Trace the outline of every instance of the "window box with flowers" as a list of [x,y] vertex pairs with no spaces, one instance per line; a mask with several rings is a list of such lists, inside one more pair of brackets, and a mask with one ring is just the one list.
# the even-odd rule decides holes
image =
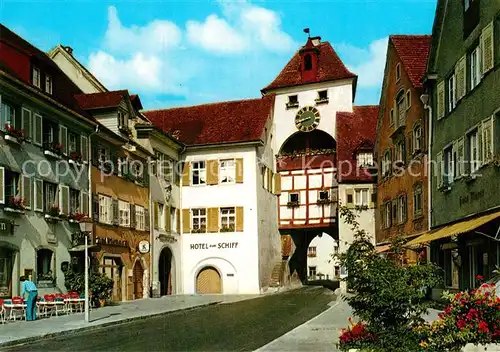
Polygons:
[[77,164],[79,165],[83,163],[82,155],[79,153],[75,152],[71,152],[69,156],[69,158],[68,162],[72,164]]
[[298,201],[290,201],[288,202],[287,203],[287,207],[291,208],[295,207],[299,207],[300,206],[300,202]]
[[6,140],[12,143],[20,145],[27,140],[25,133],[25,131],[21,129],[17,129],[17,128],[8,124],[5,124],[5,140]]
[[325,205],[334,203],[335,202],[331,199],[327,198],[325,199],[319,199],[317,200],[317,204],[323,204]]
[[55,142],[46,142],[44,145],[44,154],[51,157],[56,159],[60,159],[62,154],[63,148],[64,147],[62,144]]
[[70,214],[68,218],[68,221],[72,223],[79,223],[85,220],[85,221],[90,219],[89,218],[88,215],[79,212],[75,212],[75,213]]
[[9,197],[8,200],[6,207],[5,206],[4,211],[8,212],[13,213],[23,214],[25,209],[26,209],[25,199],[21,197]]
[[52,205],[46,213],[45,215],[45,219],[53,221],[59,221],[63,220],[63,217],[61,215],[60,208],[56,205]]

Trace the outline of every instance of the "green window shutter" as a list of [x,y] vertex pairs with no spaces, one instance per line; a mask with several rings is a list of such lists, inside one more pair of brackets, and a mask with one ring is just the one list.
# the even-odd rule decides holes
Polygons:
[[443,154],[442,152],[438,152],[436,156],[436,160],[437,164],[435,170],[436,175],[437,179],[437,186],[440,187],[443,185],[444,178],[444,167]]
[[59,188],[59,204],[60,212],[65,215],[69,215],[69,188],[68,186],[60,185]]
[[88,162],[89,155],[88,154],[89,147],[88,146],[88,138],[89,137],[81,135],[83,136],[80,136],[80,153],[82,156],[82,160]]
[[33,138],[33,143],[40,146],[42,145],[43,135],[43,121],[42,116],[38,114],[34,114],[33,123],[33,132],[32,130]]
[[[0,167],[0,204],[5,204],[5,171],[4,167]],[[0,103],[1,105],[1,101]]]
[[32,136],[31,133],[32,119],[32,115],[31,111],[25,108],[22,108],[22,127],[24,131],[25,138],[29,140],[31,140]]
[[92,194],[92,217],[94,222],[99,222],[99,208],[100,210],[99,203],[99,196],[96,194]]
[[22,182],[21,186],[22,188],[21,193],[21,197],[24,198],[25,204],[26,209],[31,209],[31,197],[32,191],[31,182],[31,178],[27,176],[23,175],[22,176]]
[[43,211],[43,181],[39,179],[34,179],[34,210],[37,211]]
[[436,105],[437,113],[437,118],[439,119],[444,117],[445,113],[445,90],[444,81],[441,82],[437,84],[437,101]]

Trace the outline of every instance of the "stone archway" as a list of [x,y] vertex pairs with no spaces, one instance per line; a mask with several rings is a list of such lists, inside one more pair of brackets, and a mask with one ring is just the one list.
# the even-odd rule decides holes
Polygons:
[[160,287],[160,296],[168,295],[172,295],[172,288],[173,278],[174,272],[172,263],[173,259],[173,255],[171,250],[168,246],[162,249],[159,259],[158,268]]
[[220,273],[219,274],[218,270],[211,266],[206,266],[200,270],[196,277],[196,294],[218,294],[222,293],[222,285]]

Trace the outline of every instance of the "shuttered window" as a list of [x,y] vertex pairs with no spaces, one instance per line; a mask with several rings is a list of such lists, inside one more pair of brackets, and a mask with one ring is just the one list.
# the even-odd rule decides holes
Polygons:
[[228,207],[226,208],[220,208],[220,228],[221,232],[232,232],[235,230],[236,216],[235,208],[233,207]]
[[[219,164],[218,160],[209,160],[205,163],[207,167],[205,171],[206,173],[206,183],[209,185],[217,185],[219,182]],[[193,162],[193,184],[203,184],[203,166],[204,162]],[[198,178],[196,178],[196,173],[198,173]],[[195,180],[198,179],[198,181]]]
[[494,67],[494,51],[493,28],[493,22],[492,22],[484,28],[481,35],[482,60],[483,74],[487,73],[490,70]]
[[43,193],[43,181],[39,179],[34,179],[34,210],[37,211],[43,211],[43,198],[44,200]]
[[5,204],[5,171],[4,167],[0,167],[0,204]]
[[21,192],[21,196],[24,200],[24,204],[26,209],[31,209],[31,204],[32,202],[31,198],[32,191],[31,182],[31,178],[27,176],[23,175],[22,174]]
[[208,232],[218,232],[219,230],[219,209],[217,208],[209,208],[207,209],[208,213]]
[[26,139],[30,141],[32,137],[31,133],[32,119],[32,115],[31,111],[23,107],[22,112],[22,128],[24,131],[24,135]]
[[85,192],[80,192],[80,206],[79,208],[81,213],[87,216],[89,215],[89,194]]
[[444,165],[443,154],[444,153],[441,152],[437,153],[436,158],[437,163],[436,164],[435,172],[437,180],[437,186],[440,187],[443,185],[444,177]]
[[445,99],[444,80],[437,85],[437,101],[436,105],[437,111],[437,115],[438,119],[443,118],[445,114]]
[[204,207],[200,209],[192,209],[191,212],[191,232],[206,232],[207,222],[207,211]]
[[238,232],[243,232],[244,230],[244,208],[242,207],[236,207],[236,222],[235,231]]
[[82,160],[88,163],[89,153],[88,139],[87,136],[80,136],[80,153],[82,156]]
[[482,146],[483,156],[483,163],[487,163],[493,160],[493,123],[493,118],[488,118],[482,122],[482,140],[483,148]]
[[458,62],[455,69],[456,85],[456,99],[457,101],[461,99],[465,96],[466,92],[466,60],[466,56],[463,56]]
[[145,211],[144,207],[137,205],[135,205],[135,214],[136,226],[135,226],[137,230],[143,231],[146,229],[145,222]]
[[244,179],[244,173],[243,158],[237,158],[236,160],[235,158],[236,168],[236,183],[243,183]]
[[40,146],[42,145],[43,137],[43,122],[42,116],[38,114],[34,114],[33,123],[33,143]]
[[59,204],[60,212],[65,215],[69,215],[70,211],[69,192],[69,187],[64,185],[60,185],[59,188]]
[[130,220],[130,227],[132,228],[136,228],[136,209],[134,204],[129,204]]

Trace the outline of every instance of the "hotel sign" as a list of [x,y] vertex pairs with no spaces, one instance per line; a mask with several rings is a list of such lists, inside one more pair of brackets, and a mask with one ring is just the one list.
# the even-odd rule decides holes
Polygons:
[[13,233],[13,223],[9,220],[4,219],[0,219],[0,235],[12,235]]
[[202,243],[198,243],[190,244],[190,249],[193,250],[198,250],[219,249],[235,249],[237,248],[239,243],[237,242],[221,242],[214,244]]

